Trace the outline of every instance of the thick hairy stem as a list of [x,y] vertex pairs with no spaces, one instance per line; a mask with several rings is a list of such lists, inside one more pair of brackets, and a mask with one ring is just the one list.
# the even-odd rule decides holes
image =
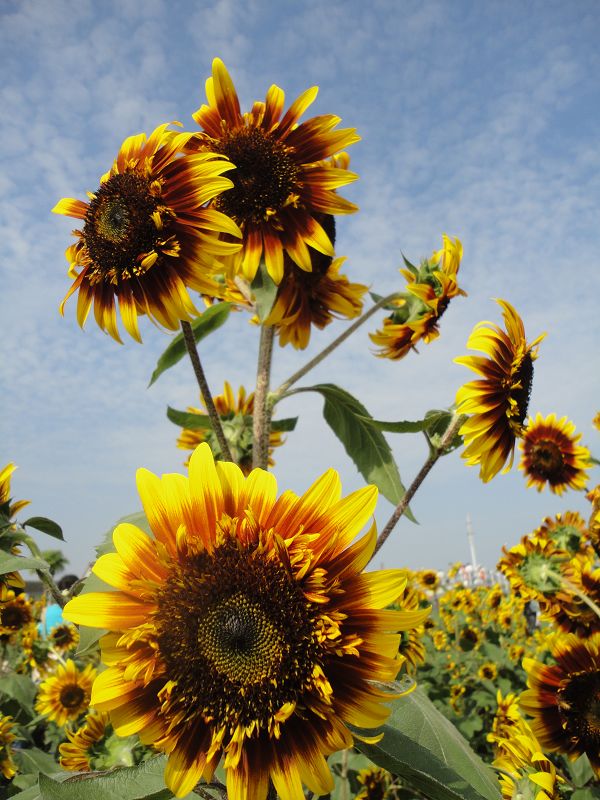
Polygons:
[[181,325],[185,343],[209,418],[211,423],[212,428],[218,440],[223,459],[227,461],[233,461],[233,459],[223,429],[220,418],[216,409],[200,359],[195,340],[192,328],[189,322],[182,320]]
[[348,338],[372,316],[380,309],[395,299],[398,293],[394,293],[378,301],[369,309],[363,314],[332,342],[278,387],[273,393],[275,401],[281,398],[289,388],[320,363]]
[[406,510],[413,497],[436,462],[453,440],[464,419],[464,415],[455,413],[438,446],[430,448],[430,454],[417,475],[398,504],[387,523],[380,533],[371,559],[377,554]]
[[266,470],[268,466],[268,450],[271,419],[273,404],[269,394],[271,368],[275,327],[262,325],[261,328],[253,416],[253,468],[259,467]]

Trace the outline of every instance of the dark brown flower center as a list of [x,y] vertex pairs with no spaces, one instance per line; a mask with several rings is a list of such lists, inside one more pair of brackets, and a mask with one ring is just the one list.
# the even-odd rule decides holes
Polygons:
[[558,690],[557,702],[562,724],[568,734],[581,742],[587,750],[592,745],[595,753],[600,743],[600,670],[591,672],[583,672],[571,675],[565,683]]
[[28,623],[32,620],[32,615],[28,608],[17,603],[4,605],[0,610],[0,626],[13,630],[18,630]]
[[552,481],[561,478],[564,474],[564,460],[562,452],[559,446],[553,441],[543,439],[529,446],[528,451],[529,461],[528,470],[534,475],[546,480]]
[[85,694],[82,688],[76,684],[70,684],[63,687],[60,693],[60,702],[63,707],[69,709],[75,709],[81,706],[85,698]]
[[[108,280],[126,279],[143,271],[140,266],[142,258],[154,249],[160,240],[164,240],[171,220],[163,207],[159,213],[159,198],[146,177],[133,173],[116,174],[102,184],[89,204],[83,231],[83,237],[89,257],[95,270]],[[160,231],[152,216],[157,212],[160,216]]]
[[516,411],[511,415],[518,425],[523,425],[527,415],[529,401],[531,393],[534,370],[531,354],[528,351],[523,358],[517,370],[510,378],[511,385],[510,396],[516,403]]
[[53,630],[51,636],[51,637],[56,647],[65,647],[75,643],[75,629],[69,625],[60,625]]
[[263,727],[285,703],[296,701],[311,676],[318,652],[314,609],[306,600],[298,584],[278,560],[267,560],[253,547],[242,548],[233,542],[219,546],[212,554],[202,553],[175,568],[159,597],[157,619],[159,651],[165,664],[167,677],[177,684],[171,695],[175,713],[182,712],[187,720],[201,716],[233,731],[237,724],[246,725],[256,722]]
[[261,223],[271,214],[282,208],[295,188],[299,170],[297,165],[290,154],[290,149],[273,137],[257,128],[242,128],[225,135],[217,145],[219,152],[227,156],[237,168],[228,174],[234,185],[217,199],[217,207],[240,224],[247,222]]

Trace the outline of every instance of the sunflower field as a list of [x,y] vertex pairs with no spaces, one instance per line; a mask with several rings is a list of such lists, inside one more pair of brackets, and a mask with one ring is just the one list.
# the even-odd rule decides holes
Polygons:
[[[478,323],[457,363],[476,373],[444,407],[425,410],[420,420],[375,420],[360,400],[333,382],[306,386],[302,379],[366,322],[379,358],[397,362],[440,337],[440,321],[451,301],[466,294],[457,281],[464,248],[459,238],[441,234],[431,255],[415,265],[405,257],[399,290],[384,297],[348,277],[335,248],[337,218],[358,210],[338,192],[356,179],[347,149],[361,138],[331,113],[299,121],[317,96],[310,87],[288,106],[278,85],[244,111],[229,71],[217,57],[189,132],[174,123],[128,137],[86,201],[63,197],[52,211],[75,219],[74,241],[66,251],[69,285],[59,311],[64,314],[71,296],[82,328],[92,311],[96,325],[118,343],[125,334],[140,343],[147,320],[173,334],[151,376],[151,383],[187,357],[199,385],[200,405],[166,412],[179,431],[187,473],[157,475],[141,467],[136,478],[142,511],[119,521],[98,544],[96,559],[84,578],[54,580],[61,567],[61,552],[39,550],[30,529],[62,542],[62,528],[49,518],[23,514],[28,501],[12,498],[13,462],[0,469],[0,796],[26,800],[161,800],[202,796],[205,800],[353,800],[589,800],[600,797],[600,485],[594,488],[590,473],[598,463],[567,416],[529,414],[535,360],[543,358],[543,332],[528,336],[520,314],[506,298],[490,310],[499,321]],[[555,493],[585,492],[589,514],[568,510],[550,517],[501,553],[494,573],[461,563],[448,570],[371,569],[372,561],[403,516],[414,521],[409,503],[440,459],[459,454],[486,484],[512,468],[516,447],[526,486]],[[315,463],[313,483],[302,495],[276,483],[276,457],[298,420],[278,414],[286,398],[304,391],[322,396],[324,418],[364,480],[363,487],[344,495],[339,475],[325,463]],[[227,381],[221,394],[211,394],[201,358],[204,340],[218,330],[224,336],[231,313],[247,314],[248,334],[260,340],[254,391]],[[301,350],[336,318],[348,323],[341,334],[279,386],[271,385],[274,344]],[[410,486],[404,487],[385,435],[407,433],[425,436],[429,454]],[[379,492],[396,507],[379,532],[373,519]]]

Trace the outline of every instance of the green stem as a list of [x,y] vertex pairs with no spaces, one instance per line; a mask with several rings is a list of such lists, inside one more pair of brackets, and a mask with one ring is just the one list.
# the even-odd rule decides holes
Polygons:
[[[46,587],[57,604],[62,608],[66,605],[67,599],[62,593],[54,581],[49,573],[42,570],[36,570],[36,573],[40,580]],[[25,533],[22,540],[27,546],[34,557],[44,560],[42,553],[33,540]]]
[[257,375],[253,411],[253,468],[268,469],[268,460],[269,438],[273,405],[273,399],[269,395],[270,377],[275,330],[274,326],[267,326],[263,324],[261,329],[257,370]]
[[385,297],[376,302],[373,306],[364,313],[341,334],[319,353],[285,381],[272,394],[274,404],[286,393],[289,388],[320,363],[348,338],[373,315],[380,309],[395,299],[399,294],[396,292]]
[[181,324],[184,340],[194,371],[201,393],[214,432],[217,438],[223,459],[227,461],[233,461],[229,446],[224,433],[220,418],[215,406],[200,359],[192,328],[189,322],[182,320]]
[[381,548],[406,510],[413,497],[434,465],[453,440],[465,418],[463,414],[455,413],[438,446],[434,447],[430,442],[430,452],[428,457],[415,478],[409,487],[379,535],[371,560]]

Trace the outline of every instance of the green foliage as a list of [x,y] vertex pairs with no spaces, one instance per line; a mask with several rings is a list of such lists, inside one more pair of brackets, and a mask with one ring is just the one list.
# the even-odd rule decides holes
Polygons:
[[15,571],[28,570],[37,570],[48,571],[48,564],[43,560],[39,558],[20,556],[0,550],[0,575]]
[[467,742],[456,729],[434,706],[421,689],[416,690],[394,701],[390,718],[382,728],[384,735],[381,741],[375,744],[358,741],[357,748],[379,766],[407,780],[409,784],[429,797],[439,800],[499,800],[500,794],[493,771],[472,751]]
[[47,534],[64,542],[64,540],[62,529],[57,523],[47,518],[39,516],[35,516],[28,519],[22,523],[22,527],[31,527]]
[[[358,470],[368,483],[375,484],[386,499],[395,505],[399,503],[406,491],[390,448],[382,433],[371,423],[372,417],[362,403],[345,390],[333,384],[322,384],[294,390],[288,394],[310,391],[320,393],[325,401],[323,411],[324,418],[343,445],[347,453],[355,464]],[[405,515],[414,522],[417,522],[408,508]]]
[[278,288],[268,273],[265,263],[261,261],[260,265],[255,277],[252,282],[251,288],[255,301],[256,312],[258,317],[261,322],[267,318],[271,311],[276,299]]
[[[231,303],[222,302],[209,307],[198,317],[190,322],[196,343],[215,331],[225,323],[231,310]],[[151,377],[149,387],[167,370],[171,368],[185,356],[187,352],[183,334],[179,333],[174,338],[158,360],[157,365]]]

